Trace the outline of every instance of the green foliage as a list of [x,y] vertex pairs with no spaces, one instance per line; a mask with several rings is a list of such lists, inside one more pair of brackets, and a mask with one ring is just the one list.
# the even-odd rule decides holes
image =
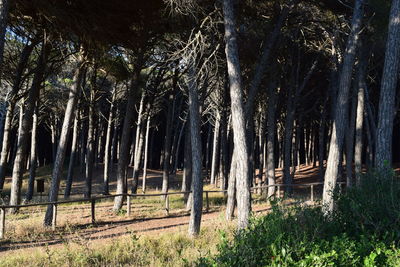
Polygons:
[[356,188],[351,188],[344,194],[337,198],[337,210],[330,216],[324,216],[319,208],[311,207],[297,207],[284,209],[274,205],[272,213],[260,218],[253,218],[248,228],[236,233],[233,240],[228,240],[222,233],[219,248],[219,254],[214,257],[199,258],[197,266],[400,266],[400,251],[398,244],[400,229],[400,183],[393,173],[382,173],[374,172],[363,177],[361,185]]

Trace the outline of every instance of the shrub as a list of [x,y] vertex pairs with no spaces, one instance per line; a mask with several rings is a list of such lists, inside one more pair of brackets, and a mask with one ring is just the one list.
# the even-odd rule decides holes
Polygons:
[[277,205],[273,205],[273,211],[264,217],[252,219],[248,228],[237,233],[231,242],[222,235],[222,240],[219,246],[219,254],[213,257],[201,258],[197,261],[197,266],[400,266],[400,251],[398,247],[400,228],[399,222],[400,214],[400,183],[393,173],[385,174],[374,172],[363,177],[361,186],[349,189],[342,195],[336,197],[337,208],[335,212],[329,216],[323,216],[320,208],[308,207],[281,208]]

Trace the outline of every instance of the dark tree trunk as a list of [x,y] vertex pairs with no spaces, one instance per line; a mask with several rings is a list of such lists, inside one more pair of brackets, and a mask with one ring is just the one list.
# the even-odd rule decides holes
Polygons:
[[214,130],[212,155],[211,168],[211,175],[210,180],[211,184],[215,186],[217,177],[217,171],[218,165],[217,167],[219,155],[219,142],[220,136],[219,138],[220,130],[220,121],[221,117],[219,113],[219,111],[216,111],[215,119],[215,123]]
[[376,167],[380,169],[390,168],[392,164],[392,148],[393,122],[395,114],[395,107],[396,91],[398,79],[400,56],[400,0],[393,0],[391,6],[386,47],[384,67],[381,82],[380,100],[379,103],[378,120],[376,145],[375,162]]
[[[117,171],[117,189],[116,194],[122,194],[126,191],[127,185],[125,179],[128,165],[129,161],[129,154],[131,134],[131,127],[134,117],[134,105],[135,97],[134,92],[137,88],[139,81],[140,73],[141,69],[137,65],[137,69],[135,70],[133,79],[127,93],[127,98],[126,113],[125,113],[120,144],[119,149],[119,157]],[[120,210],[122,207],[124,198],[121,195],[115,198],[113,210],[116,211]]]
[[[184,158],[184,169],[181,192],[185,192],[190,191],[191,187],[192,179],[192,162],[191,143],[190,126],[190,122],[186,124],[185,137]],[[184,198],[186,202],[187,202],[189,195],[188,193],[185,193]]]
[[193,67],[189,72],[189,98],[190,130],[191,144],[192,166],[192,194],[193,198],[189,223],[189,235],[194,236],[199,235],[202,214],[203,192],[202,167],[202,158],[201,151],[202,149],[200,131],[200,126],[201,122],[200,117],[200,110],[198,90],[196,82],[196,78]]
[[172,92],[168,98],[167,124],[166,127],[166,134],[164,146],[163,161],[163,176],[162,189],[162,193],[167,193],[169,188],[169,178],[170,164],[171,148],[172,130],[173,109],[174,96]]
[[78,143],[78,139],[79,133],[78,135],[79,115],[79,110],[77,110],[75,116],[73,126],[73,132],[72,143],[70,159],[69,164],[68,173],[66,181],[66,185],[64,194],[64,198],[67,199],[70,197],[73,180],[75,163],[76,163],[76,158],[78,153],[77,148]]
[[[36,107],[33,117],[31,136],[30,167],[29,173],[28,188],[26,196],[26,200],[28,201],[32,200],[34,191],[34,184],[36,175],[37,163],[37,137],[38,113],[38,107]],[[38,103],[35,104],[38,105]]]
[[149,114],[148,114],[147,118],[146,129],[145,139],[144,154],[144,164],[143,168],[142,185],[142,190],[143,194],[145,193],[146,189],[147,169],[148,163],[149,143],[149,138],[150,126],[151,118]]

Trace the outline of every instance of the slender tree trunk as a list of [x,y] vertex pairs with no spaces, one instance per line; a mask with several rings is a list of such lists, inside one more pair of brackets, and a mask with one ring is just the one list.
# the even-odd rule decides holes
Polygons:
[[[28,94],[20,131],[18,138],[18,143],[16,155],[13,166],[11,190],[10,199],[10,205],[19,205],[21,198],[21,191],[22,181],[26,158],[28,146],[28,142],[29,132],[32,128],[33,116],[36,102],[38,99],[41,87],[44,77],[45,67],[46,69],[47,56],[50,50],[50,46],[44,41],[42,45],[41,55],[39,56],[32,84]],[[13,208],[9,211],[14,214],[17,210],[17,209]]]
[[346,117],[348,110],[348,97],[351,85],[351,81],[352,71],[354,63],[357,45],[362,22],[364,0],[356,0],[351,25],[351,32],[348,38],[346,49],[344,54],[342,70],[340,75],[337,100],[336,101],[335,115],[334,120],[327,164],[327,168],[325,174],[323,196],[323,210],[325,214],[333,211],[334,207],[333,192],[336,186],[339,170],[340,162],[339,162],[342,151],[343,142],[345,131],[345,125],[347,124]]
[[144,127],[143,123],[140,123],[141,125],[140,129],[136,129],[139,131],[139,140],[137,144],[137,146],[135,150],[135,154],[133,175],[132,194],[136,194],[138,186],[139,180],[140,164],[142,159],[143,145],[145,137],[145,132],[146,128]]
[[206,177],[207,179],[210,178],[210,171],[209,173],[210,167],[210,159],[211,141],[211,137],[212,127],[210,123],[208,124],[207,137],[206,143],[205,158],[205,165]]
[[[49,195],[49,202],[57,201],[58,197],[59,188],[67,146],[67,144],[70,132],[70,126],[73,120],[75,108],[77,103],[79,94],[81,89],[81,84],[84,72],[84,60],[82,55],[80,55],[77,68],[76,68],[73,81],[75,81],[70,90],[66,109],[57,151],[56,160],[53,169]],[[45,226],[50,226],[52,222],[53,210],[53,205],[48,205],[45,216],[44,223]]]
[[[29,177],[28,186],[28,190],[26,196],[26,200],[28,201],[32,200],[34,191],[34,184],[36,175],[37,163],[37,132],[38,116],[37,111],[38,113],[38,107],[36,107],[33,117],[31,136],[30,166]],[[38,105],[38,103],[35,104]]]
[[398,79],[400,56],[400,0],[393,0],[391,6],[386,47],[384,67],[381,82],[380,100],[379,103],[378,120],[376,146],[375,161],[376,167],[380,169],[386,169],[391,167],[392,163],[392,145],[393,123],[395,112],[395,107],[396,91]]
[[356,121],[355,138],[355,156],[354,154],[355,169],[356,185],[360,184],[362,170],[362,166],[363,136],[364,111],[365,92],[367,85],[366,80],[368,65],[368,55],[367,57],[364,52],[360,58],[360,61],[358,71],[357,83],[358,88],[357,101]]
[[229,81],[230,81],[230,89],[231,105],[232,121],[234,140],[234,163],[236,169],[235,174],[236,180],[238,215],[238,229],[242,229],[247,227],[251,208],[250,198],[249,169],[248,152],[246,140],[246,131],[245,112],[243,102],[243,96],[241,76],[236,33],[236,24],[232,0],[223,0],[223,8],[225,32],[225,37],[226,45],[225,50],[227,61]]
[[173,172],[175,175],[176,177],[177,168],[178,170],[179,157],[180,147],[183,134],[187,120],[187,118],[186,117],[182,123],[181,129],[180,129],[176,147],[174,157],[175,158],[174,163]]
[[216,115],[213,140],[213,145],[211,167],[211,182],[215,187],[217,176],[217,167],[219,155],[219,143],[220,121],[221,117],[219,112],[217,111],[216,110]]
[[[184,192],[190,191],[192,182],[192,161],[191,144],[190,125],[190,121],[186,126],[185,134],[185,138],[184,159],[184,171],[182,185],[181,191]],[[185,192],[184,197],[185,201],[188,202],[189,194]]]
[[[3,56],[5,40],[6,31],[8,18],[9,8],[9,0],[0,0],[0,64],[1,68],[3,68]],[[3,69],[0,70],[0,74],[2,77]]]
[[228,145],[227,124],[227,117],[225,109],[222,114],[221,125],[221,139],[220,137],[221,143],[221,148],[220,167],[221,185],[221,189],[226,191],[228,183],[229,163],[228,160],[229,156]]
[[112,96],[107,124],[106,141],[105,140],[104,158],[103,183],[103,194],[108,196],[109,192],[109,182],[111,171],[111,167],[113,163],[112,161],[110,162],[112,150],[111,145],[111,134],[113,126],[114,114],[114,104],[117,90],[115,85],[114,90],[113,88]]
[[267,120],[267,152],[266,171],[269,188],[268,186],[268,200],[275,195],[275,186],[271,186],[276,184],[275,171],[275,147],[276,125],[276,111],[277,101],[276,84],[274,81],[270,86],[268,94],[269,97],[268,101]]
[[[90,93],[90,99],[88,115],[88,125],[86,149],[86,157],[85,180],[85,187],[84,198],[90,198],[92,191],[92,186],[93,172],[95,157],[95,145],[96,141],[95,132],[95,113],[94,108],[95,110],[96,88],[96,74],[93,74],[92,87]],[[93,71],[96,72],[96,70]]]
[[70,159],[69,164],[68,173],[66,181],[66,185],[64,194],[64,198],[67,199],[70,197],[73,180],[75,163],[76,163],[76,158],[78,153],[77,148],[78,144],[78,140],[79,132],[78,134],[79,116],[79,110],[77,110],[75,116],[73,126],[73,132],[72,143]]
[[145,138],[144,157],[144,164],[143,168],[142,185],[142,190],[143,194],[145,193],[146,189],[147,169],[148,163],[148,158],[149,146],[148,148],[149,142],[149,138],[150,126],[151,118],[149,113],[147,117],[146,130]]
[[195,73],[193,67],[189,71],[189,82],[188,80],[189,96],[190,132],[191,142],[192,168],[192,186],[193,190],[192,193],[193,199],[191,209],[191,213],[189,223],[189,235],[194,236],[199,235],[202,214],[203,192],[202,167],[202,158],[201,151],[202,149],[200,131],[200,126],[201,122],[200,117],[200,110],[198,90],[196,82],[196,78]]
[[162,189],[162,193],[167,193],[169,188],[169,178],[170,164],[171,144],[172,132],[173,104],[174,100],[174,96],[172,93],[169,95],[168,104],[167,121],[166,130],[166,134],[164,146],[163,161],[163,178]]

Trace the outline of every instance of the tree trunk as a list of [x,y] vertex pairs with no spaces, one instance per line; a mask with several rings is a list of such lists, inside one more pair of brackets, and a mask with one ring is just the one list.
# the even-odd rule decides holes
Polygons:
[[114,104],[117,90],[115,84],[112,94],[112,98],[111,100],[109,114],[107,124],[107,128],[105,145],[104,154],[104,160],[103,181],[103,194],[108,196],[109,192],[109,179],[111,172],[111,167],[113,164],[113,162],[109,160],[113,157],[110,154],[112,153],[111,142],[111,134],[113,126],[114,114]]
[[360,56],[360,61],[358,69],[357,86],[358,86],[357,103],[356,119],[355,146],[355,156],[354,154],[355,171],[356,185],[360,184],[362,170],[362,166],[363,136],[364,109],[365,94],[366,86],[367,88],[366,78],[368,70],[368,62],[369,56],[364,53]]
[[[275,185],[276,181],[275,174],[275,147],[276,125],[276,113],[277,99],[276,84],[274,81],[270,86],[268,94],[269,98],[268,100],[267,121],[267,153],[266,170],[268,185],[274,185]],[[269,186],[268,189],[268,200],[275,195],[275,186]]]
[[[0,0],[0,65],[2,69],[3,67],[3,55],[4,51],[5,39],[7,25],[9,9],[9,0]],[[1,74],[0,74],[2,77],[3,69],[0,70]]]
[[134,162],[133,175],[132,194],[136,194],[138,186],[139,180],[140,164],[142,159],[143,149],[143,145],[145,137],[144,138],[146,128],[144,127],[142,121],[140,124],[140,128],[137,129],[138,132],[139,130],[139,134],[137,146],[135,150],[135,157]]
[[214,133],[213,140],[213,144],[211,168],[211,176],[210,178],[211,184],[215,186],[216,182],[217,172],[217,167],[219,156],[219,142],[220,122],[220,115],[219,111],[216,111],[215,122]]
[[200,110],[198,90],[196,82],[196,78],[193,67],[189,71],[189,82],[188,80],[189,96],[190,132],[191,142],[192,168],[192,195],[193,199],[191,209],[191,213],[189,223],[189,235],[195,236],[199,235],[202,214],[203,192],[202,167],[202,158],[201,151],[202,149],[200,131],[200,126],[201,122],[200,117]]
[[[23,174],[25,166],[28,144],[29,131],[32,129],[33,116],[37,99],[38,99],[44,76],[47,61],[47,57],[51,47],[44,41],[42,45],[42,49],[38,60],[32,84],[28,94],[20,131],[18,138],[18,143],[16,155],[13,166],[10,200],[10,205],[19,205],[21,198],[21,190]],[[9,212],[15,213],[18,209],[12,208]]]
[[[185,192],[190,191],[192,182],[192,161],[191,144],[190,125],[190,121],[186,126],[185,134],[185,138],[184,159],[184,169],[181,192]],[[188,201],[189,195],[188,193],[184,193],[184,198],[186,202]]]
[[[94,112],[95,107],[96,91],[97,90],[96,85],[96,75],[94,72],[92,80],[92,85],[90,89],[90,96],[88,116],[88,125],[86,149],[86,157],[85,180],[85,187],[84,198],[90,198],[92,191],[92,184],[93,172],[95,157],[95,144],[96,140],[95,135],[95,110]],[[93,71],[96,72],[96,69]]]
[[[26,196],[26,200],[28,201],[32,200],[34,191],[34,184],[36,175],[37,163],[37,136],[38,112],[38,107],[36,107],[33,117],[31,136],[30,167],[29,175],[28,190]],[[38,103],[35,104],[38,105]]]
[[[62,173],[65,156],[67,148],[67,144],[70,132],[70,126],[73,120],[75,108],[76,106],[81,88],[81,84],[84,72],[84,60],[81,54],[75,72],[73,81],[75,81],[70,90],[66,109],[60,137],[58,147],[56,158],[53,169],[49,195],[49,202],[56,201],[58,198],[59,186]],[[44,221],[44,226],[50,226],[52,222],[53,210],[53,205],[48,205]]]
[[351,108],[349,122],[346,137],[346,186],[350,188],[353,184],[353,170],[352,165],[354,153],[354,143],[355,125],[357,105],[357,100],[355,94],[356,84],[355,87],[353,91],[353,96],[351,96]]
[[395,103],[398,78],[400,55],[400,0],[393,0],[391,6],[386,47],[384,67],[381,82],[380,100],[379,103],[378,120],[376,146],[375,161],[376,167],[380,169],[386,169],[391,167],[392,163],[392,145],[393,123],[395,112]]
[[147,115],[146,131],[145,138],[144,157],[144,162],[142,180],[142,190],[143,194],[145,193],[146,189],[147,169],[148,161],[148,156],[149,148],[148,150],[149,140],[150,125],[151,119],[150,114]]
[[245,112],[243,102],[243,96],[241,76],[236,33],[236,24],[232,0],[223,0],[223,8],[225,32],[225,37],[226,45],[225,50],[227,61],[229,81],[230,81],[230,89],[231,105],[232,121],[234,140],[234,154],[236,169],[235,174],[236,180],[238,215],[238,229],[246,228],[248,224],[251,207],[250,199],[249,170],[248,152],[246,140],[246,133]]
[[70,159],[69,164],[68,173],[66,181],[66,185],[64,194],[64,198],[67,199],[70,197],[73,180],[74,173],[74,169],[77,155],[77,149],[78,139],[79,133],[78,135],[79,110],[77,110],[75,116],[73,126],[73,132],[72,143]]
[[344,54],[342,70],[340,75],[337,100],[336,99],[335,118],[333,125],[332,134],[330,142],[329,153],[327,162],[327,166],[325,174],[323,194],[323,210],[325,214],[332,212],[334,207],[333,192],[336,186],[339,170],[340,161],[339,161],[342,150],[346,121],[346,115],[348,111],[348,96],[350,91],[352,71],[354,63],[357,45],[362,22],[363,12],[363,4],[364,0],[356,0],[351,25],[351,32],[348,38],[346,49]]
[[[133,80],[131,81],[131,85],[127,92],[127,96],[126,113],[125,113],[119,150],[119,157],[117,169],[117,189],[116,194],[122,194],[126,191],[127,185],[125,181],[126,174],[129,161],[129,155],[131,131],[131,127],[134,117],[134,104],[135,98],[134,91],[136,90],[139,83],[140,73],[141,69],[137,66],[137,69],[135,70]],[[116,211],[120,210],[122,207],[124,198],[121,195],[115,198],[113,210]]]
[[168,108],[167,117],[166,134],[164,146],[163,161],[163,176],[162,189],[162,193],[167,193],[169,188],[169,182],[170,160],[171,149],[172,127],[172,123],[173,125],[172,119],[174,114],[173,113],[173,109],[174,95],[171,93],[168,98]]

